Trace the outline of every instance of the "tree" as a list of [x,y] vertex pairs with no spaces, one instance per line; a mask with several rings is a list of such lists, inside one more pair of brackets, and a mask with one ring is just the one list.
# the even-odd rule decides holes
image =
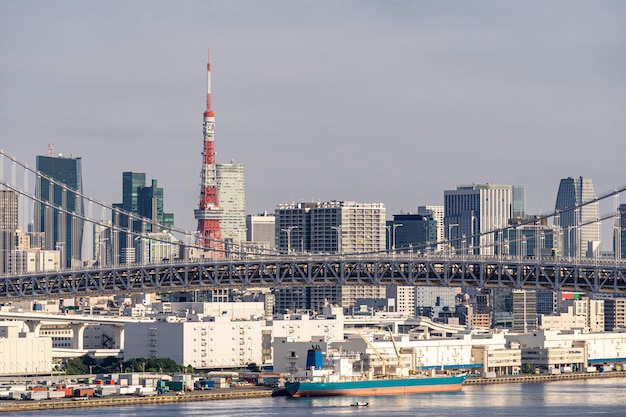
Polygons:
[[525,362],[522,367],[522,373],[529,374],[535,373],[534,372],[534,370],[532,364],[528,362]]
[[65,365],[65,371],[67,375],[79,375],[88,374],[97,364],[96,360],[87,354],[77,358],[68,359]]

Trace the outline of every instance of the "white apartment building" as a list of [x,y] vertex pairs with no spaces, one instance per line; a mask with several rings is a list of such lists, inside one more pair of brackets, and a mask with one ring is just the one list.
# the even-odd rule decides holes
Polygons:
[[287,252],[340,253],[348,253],[381,251],[385,249],[386,232],[385,225],[386,210],[383,203],[359,203],[351,201],[332,201],[322,203],[318,202],[287,204],[279,205],[275,212],[275,232],[277,249]]

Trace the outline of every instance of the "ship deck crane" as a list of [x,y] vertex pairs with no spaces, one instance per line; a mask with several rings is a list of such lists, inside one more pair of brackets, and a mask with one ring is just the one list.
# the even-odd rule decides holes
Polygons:
[[381,361],[382,373],[384,376],[386,373],[386,360],[384,357],[372,343],[362,334],[360,330],[356,329],[359,335],[364,341],[366,344],[375,354]]
[[394,336],[390,329],[388,330],[390,337],[391,340],[393,345],[397,360],[397,367],[399,368],[401,365],[401,359],[400,352],[394,338]]

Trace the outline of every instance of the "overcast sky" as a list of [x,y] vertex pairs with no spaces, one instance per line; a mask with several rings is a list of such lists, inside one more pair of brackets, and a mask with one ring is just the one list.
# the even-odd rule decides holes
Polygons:
[[[245,164],[247,213],[273,212],[277,204],[301,201],[347,200],[386,204],[388,219],[401,212],[415,212],[418,205],[443,205],[443,192],[460,184],[489,182],[527,186],[527,212],[553,211],[560,178],[590,176],[599,194],[626,184],[626,2],[622,1],[191,1],[0,1],[0,149],[31,165],[53,142],[55,153],[82,157],[85,193],[112,204],[122,201],[121,178],[124,171],[144,172],[165,188],[165,211],[174,212],[177,227],[195,231],[194,208],[198,206],[207,51],[211,49],[211,58],[217,161]],[[601,213],[613,209],[613,200],[601,206]]]

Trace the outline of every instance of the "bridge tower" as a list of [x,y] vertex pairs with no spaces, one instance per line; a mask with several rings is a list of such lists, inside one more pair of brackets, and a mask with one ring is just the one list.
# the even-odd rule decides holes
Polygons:
[[211,83],[210,58],[207,64],[207,93],[206,108],[203,118],[203,128],[204,144],[202,153],[203,159],[201,173],[201,189],[199,205],[198,209],[194,210],[195,217],[198,221],[198,239],[197,243],[204,248],[214,250],[213,257],[224,257],[223,252],[224,246],[221,240],[221,231],[220,222],[222,215],[222,211],[219,206],[218,199],[218,190],[214,144],[214,113],[211,107]]

